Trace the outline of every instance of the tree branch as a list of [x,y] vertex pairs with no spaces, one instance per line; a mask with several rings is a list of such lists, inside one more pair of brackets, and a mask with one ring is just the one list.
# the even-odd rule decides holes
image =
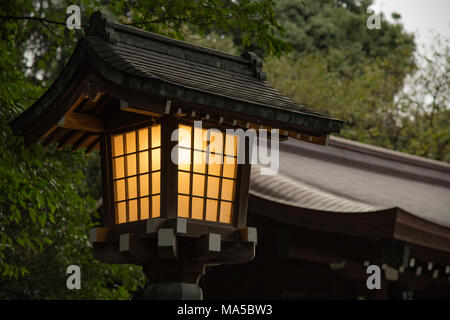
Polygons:
[[160,18],[156,19],[147,21],[137,22],[126,22],[123,24],[131,26],[135,25],[139,25],[156,24],[161,23],[166,21],[166,19],[164,18]]
[[0,16],[0,20],[34,20],[43,23],[48,23],[66,26],[66,23],[64,22],[57,21],[39,17],[21,16]]

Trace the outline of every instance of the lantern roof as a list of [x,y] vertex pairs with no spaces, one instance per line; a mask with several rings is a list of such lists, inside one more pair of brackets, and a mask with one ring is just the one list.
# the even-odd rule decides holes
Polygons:
[[[210,119],[214,118],[221,123],[228,123],[235,127],[276,128],[281,130],[281,134],[319,144],[325,144],[330,133],[339,133],[344,121],[314,111],[291,100],[274,89],[265,81],[266,77],[262,69],[263,62],[256,54],[248,52],[239,57],[159,35],[117,23],[98,11],[91,15],[84,37],[78,42],[70,59],[58,78],[43,96],[11,123],[14,133],[25,137],[26,144],[30,145],[49,138],[61,143],[68,134],[74,134],[64,117],[71,112],[81,125],[76,131],[79,133],[86,129],[84,146],[95,146],[95,135],[103,131],[108,131],[108,125],[96,120],[113,112],[105,100],[120,102],[120,109],[155,116],[171,113],[195,116]],[[87,128],[89,123],[93,129]]]

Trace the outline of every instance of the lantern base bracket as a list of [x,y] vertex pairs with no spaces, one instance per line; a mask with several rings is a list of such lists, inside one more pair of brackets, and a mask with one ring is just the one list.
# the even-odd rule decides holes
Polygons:
[[257,239],[256,229],[251,227],[239,228],[227,225],[222,225],[182,218],[168,219],[157,218],[149,220],[130,224],[117,225],[111,228],[97,228],[91,234],[94,257],[103,262],[112,263],[141,265],[151,284],[145,289],[144,298],[149,299],[202,299],[202,292],[198,285],[200,278],[204,275],[206,267],[224,264],[236,264],[249,262],[254,258]]

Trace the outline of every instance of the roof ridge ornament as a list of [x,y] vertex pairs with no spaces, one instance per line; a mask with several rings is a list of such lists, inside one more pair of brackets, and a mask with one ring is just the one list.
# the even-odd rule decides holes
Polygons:
[[99,36],[109,42],[114,42],[118,41],[118,36],[114,29],[114,27],[116,22],[111,18],[106,15],[100,11],[96,11],[91,14],[88,25],[85,28],[85,32],[87,36]]
[[266,74],[262,71],[263,61],[256,53],[252,52],[247,52],[241,55],[241,56],[245,59],[249,60],[252,65],[253,72],[255,77],[261,81],[265,81],[267,78]]

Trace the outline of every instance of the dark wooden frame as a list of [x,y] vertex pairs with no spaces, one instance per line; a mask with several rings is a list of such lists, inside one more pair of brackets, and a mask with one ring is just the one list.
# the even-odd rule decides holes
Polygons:
[[[167,115],[157,119],[149,119],[149,122],[136,125],[132,125],[115,130],[111,130],[101,135],[100,144],[100,154],[102,163],[103,207],[102,226],[110,228],[126,229],[133,225],[138,225],[147,220],[140,220],[126,223],[116,224],[114,198],[113,173],[111,138],[113,134],[125,133],[134,130],[138,130],[152,124],[161,124],[161,179],[160,202],[160,218],[165,219],[170,219],[177,218],[178,190],[178,166],[171,161],[171,152],[177,141],[171,141],[171,135],[174,129],[178,128],[178,124],[184,124],[193,125],[193,120],[176,117],[172,115]],[[241,228],[246,226],[246,221],[250,171],[250,165],[247,157],[246,164],[237,164],[236,181],[234,198],[232,212],[232,220],[230,224],[217,221],[210,221],[187,218],[195,222],[211,226],[218,225],[222,226],[227,225],[236,228]],[[214,124],[207,125],[203,128],[214,127]],[[248,158],[248,143],[246,143],[246,153]],[[224,132],[225,127],[218,127],[220,131]]]
[[[123,134],[130,131],[136,131],[142,128],[156,124],[160,124],[159,119],[152,118],[147,121],[129,125],[124,127],[122,125],[117,129],[111,130],[102,134],[100,138],[100,146],[101,168],[103,196],[102,226],[111,227],[118,225],[114,222],[117,220],[114,199],[114,187],[112,153],[111,137],[115,134]],[[140,207],[140,201],[138,201],[138,216],[140,216],[139,205]],[[139,158],[139,151],[136,151],[136,157]],[[149,146],[149,153],[151,153],[152,148]],[[126,152],[124,152],[124,157],[126,162]],[[149,176],[153,173],[150,169]],[[127,209],[127,221],[128,219],[128,207]],[[162,164],[161,166],[161,177],[162,175]],[[162,142],[161,144],[161,154],[162,152]],[[138,180],[139,174],[136,175]],[[139,190],[137,190],[138,194],[139,195]]]
[[[219,222],[220,218],[220,206],[221,202],[228,202],[232,203],[231,222],[228,224],[234,225],[235,217],[238,213],[237,204],[237,194],[239,178],[239,164],[237,163],[236,174],[234,178],[223,177],[223,162],[220,166],[220,171],[219,175],[210,175],[208,171],[209,167],[207,164],[205,173],[200,173],[196,172],[195,174],[205,176],[204,192],[204,196],[193,196],[192,193],[193,177],[194,173],[193,169],[194,151],[194,135],[192,130],[191,135],[191,166],[189,171],[183,170],[178,170],[178,171],[190,173],[189,212],[190,220],[192,213],[191,208],[192,202],[192,198],[198,198],[203,200],[203,217],[201,220],[197,219],[193,220],[206,221],[206,208],[208,199],[217,200],[217,212],[216,221],[207,221],[212,223],[217,222],[223,224],[223,222]],[[222,179],[227,179],[235,181],[234,196],[234,200],[230,201],[221,199],[220,196],[222,188]],[[208,177],[210,176],[219,178],[219,199],[212,199],[207,196],[207,191]],[[204,126],[202,121],[202,128],[212,128],[217,129],[224,133],[228,127],[217,128],[216,123],[207,123]],[[178,124],[185,124],[194,128],[193,122],[201,119],[188,120],[181,118]],[[221,154],[225,156],[225,144],[224,142]]]

